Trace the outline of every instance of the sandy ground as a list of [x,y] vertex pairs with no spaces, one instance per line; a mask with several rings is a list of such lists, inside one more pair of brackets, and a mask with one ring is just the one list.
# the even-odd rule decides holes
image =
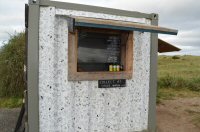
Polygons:
[[200,132],[200,124],[196,124],[195,126],[194,119],[197,115],[198,114],[200,114],[200,97],[195,97],[197,98],[181,98],[173,100],[167,100],[162,102],[162,104],[157,105],[157,128],[158,132]]
[[[160,103],[157,107],[157,131],[160,132],[200,132],[200,123],[197,127],[192,120],[194,117],[193,113],[200,113],[200,97],[195,97],[197,98],[182,98],[173,100],[169,100],[163,101],[161,105]],[[20,108],[17,108],[13,109],[0,109],[0,132],[13,132],[15,127],[16,123],[20,110]]]

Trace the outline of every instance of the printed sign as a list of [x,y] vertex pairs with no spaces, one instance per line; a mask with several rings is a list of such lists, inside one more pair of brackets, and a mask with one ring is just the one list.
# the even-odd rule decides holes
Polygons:
[[126,80],[124,79],[117,79],[115,80],[98,80],[98,87],[101,88],[111,88],[122,87],[126,87]]

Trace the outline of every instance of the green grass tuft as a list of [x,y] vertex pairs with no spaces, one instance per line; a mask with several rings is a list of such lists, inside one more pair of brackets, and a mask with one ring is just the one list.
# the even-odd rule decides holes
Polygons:
[[172,56],[172,59],[180,59],[180,57],[175,55],[176,56]]
[[21,107],[21,106],[23,102],[22,98],[12,97],[8,97],[10,98],[0,98],[0,108],[12,108]]
[[195,95],[199,97],[200,97],[200,87],[200,57],[198,56],[172,56],[174,57],[168,56],[159,56],[158,61],[158,89],[157,100],[158,104],[162,100],[169,99],[173,99],[174,97],[178,97],[182,95],[187,95],[184,93],[189,93],[187,97]]
[[23,78],[24,74],[23,72],[24,68],[24,60],[25,42],[25,34],[23,33],[19,33],[11,37],[7,44],[4,45],[0,50],[0,98],[5,97],[21,97],[23,96],[24,84]]
[[158,83],[158,88],[169,88],[178,89],[176,90],[186,88],[191,90],[192,91],[200,92],[200,78],[184,78],[180,76],[176,75],[178,76],[165,75],[167,76],[159,78]]

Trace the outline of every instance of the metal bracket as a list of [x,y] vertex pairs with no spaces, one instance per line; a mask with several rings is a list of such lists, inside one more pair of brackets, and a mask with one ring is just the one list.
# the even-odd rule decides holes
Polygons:
[[154,13],[151,14],[151,19],[154,20],[158,20],[159,19],[159,15]]
[[28,0],[29,2],[27,3],[32,4],[39,4],[40,2],[40,0]]
[[25,28],[28,28],[28,21],[29,9],[29,5],[27,4],[25,4]]

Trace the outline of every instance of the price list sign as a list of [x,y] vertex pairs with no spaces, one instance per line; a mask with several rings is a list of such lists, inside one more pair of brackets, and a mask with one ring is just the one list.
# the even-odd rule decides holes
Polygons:
[[108,40],[107,38],[107,44],[108,42],[107,47],[107,51],[106,51],[107,53],[107,57],[108,55],[107,59],[107,63],[120,63],[120,41],[121,41],[119,36],[109,36]]

